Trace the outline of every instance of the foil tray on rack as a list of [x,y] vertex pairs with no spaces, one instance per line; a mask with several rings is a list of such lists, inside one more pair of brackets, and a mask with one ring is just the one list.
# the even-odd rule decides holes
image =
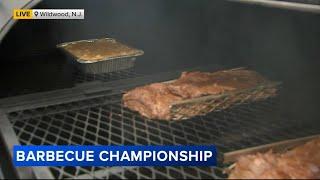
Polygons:
[[74,66],[81,71],[85,73],[92,74],[106,73],[110,72],[114,72],[127,69],[134,67],[136,57],[143,55],[144,53],[143,51],[130,47],[111,38],[102,38],[100,39],[93,39],[62,43],[57,45],[57,47],[63,50],[67,54],[69,63]]

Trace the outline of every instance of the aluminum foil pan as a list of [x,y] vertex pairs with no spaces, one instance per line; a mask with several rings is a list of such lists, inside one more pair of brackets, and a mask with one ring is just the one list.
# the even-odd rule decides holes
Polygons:
[[94,39],[77,41],[64,43],[57,45],[57,47],[62,49],[69,56],[68,60],[75,66],[83,72],[92,74],[113,72],[130,68],[134,66],[135,60],[137,56],[141,56],[144,52],[140,50],[130,47],[111,38],[104,38],[100,39]]

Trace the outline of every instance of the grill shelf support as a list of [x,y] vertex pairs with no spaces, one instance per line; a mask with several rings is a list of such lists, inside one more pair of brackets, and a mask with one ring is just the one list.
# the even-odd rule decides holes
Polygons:
[[[81,85],[74,88],[4,99],[0,101],[0,106],[2,113],[0,120],[1,136],[7,150],[8,157],[12,157],[9,148],[18,143],[26,145],[78,145],[156,145],[203,144],[215,144],[220,154],[231,151],[292,138],[296,138],[320,133],[320,128],[310,123],[285,118],[280,113],[278,97],[257,102],[238,105],[222,111],[209,113],[205,116],[199,116],[183,121],[173,122],[149,120],[142,117],[138,114],[123,107],[120,100],[124,89],[157,81],[164,81],[178,77],[180,72],[172,72],[155,75],[122,80],[111,82],[95,82]],[[163,178],[174,179],[178,178],[193,179],[226,177],[218,171],[224,166],[219,162],[219,168],[209,167],[58,167],[30,168],[36,178],[53,177],[57,179],[70,178],[97,178],[102,179],[115,178],[128,179]],[[24,172],[20,169],[13,169],[19,174]],[[42,99],[35,99],[35,97],[42,97]]]

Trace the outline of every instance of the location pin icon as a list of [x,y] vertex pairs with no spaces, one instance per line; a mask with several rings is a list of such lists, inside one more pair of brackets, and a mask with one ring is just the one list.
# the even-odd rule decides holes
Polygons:
[[34,14],[36,17],[38,15],[38,11],[35,11]]

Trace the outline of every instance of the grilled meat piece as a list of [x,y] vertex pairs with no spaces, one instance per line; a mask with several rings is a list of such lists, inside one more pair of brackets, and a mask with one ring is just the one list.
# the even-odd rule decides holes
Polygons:
[[165,119],[170,120],[170,106],[173,102],[178,101],[183,99],[178,96],[171,93],[166,84],[162,83],[156,83],[145,86],[136,88],[132,90],[125,94],[124,94],[123,98],[124,106],[129,108],[132,110],[137,111],[142,115],[149,118],[154,119]]
[[236,164],[234,169],[230,172],[229,179],[316,179],[320,178],[320,155],[319,151],[320,147],[320,137],[309,142],[304,145],[297,147],[285,153],[281,154],[272,153],[272,151],[263,154],[259,153],[255,155],[249,155],[240,157]]
[[[151,119],[156,119],[171,120],[170,107],[173,103],[178,101],[207,95],[218,94],[228,91],[253,87],[267,80],[257,73],[256,72],[242,69],[234,69],[236,70],[220,71],[214,73],[198,72],[183,72],[180,78],[175,81],[168,83],[156,83],[136,88],[126,93],[123,97],[124,106],[132,110],[137,111],[144,116]],[[200,114],[193,113],[192,116]]]
[[253,87],[260,83],[266,82],[267,80],[259,74],[253,71],[242,69],[236,69],[238,70],[220,71],[212,73],[198,72],[183,72],[180,78],[174,82],[169,85],[170,90],[174,93],[185,98],[189,98],[198,97],[206,95],[219,94],[228,91],[239,89],[244,89]]

